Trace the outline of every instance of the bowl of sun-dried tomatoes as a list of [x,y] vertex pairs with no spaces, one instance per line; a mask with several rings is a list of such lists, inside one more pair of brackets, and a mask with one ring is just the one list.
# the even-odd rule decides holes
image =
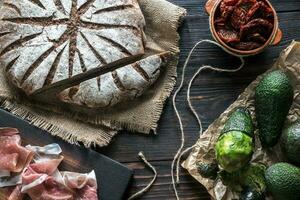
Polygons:
[[278,19],[276,11],[268,0],[209,0],[206,5],[206,9],[210,16],[210,28],[214,39],[227,49],[231,53],[244,56],[253,55],[260,53],[269,45],[275,45],[279,43],[282,37],[282,33],[278,26]]

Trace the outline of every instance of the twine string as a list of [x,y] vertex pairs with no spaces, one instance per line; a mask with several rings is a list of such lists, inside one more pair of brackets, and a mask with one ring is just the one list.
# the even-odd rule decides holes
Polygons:
[[[213,71],[233,73],[238,71],[244,67],[245,62],[242,56],[232,53],[223,47],[218,43],[211,40],[204,39],[206,40],[201,40],[197,42],[189,53],[187,58],[183,66],[183,69],[181,77],[181,81],[179,86],[175,92],[172,101],[174,110],[178,119],[181,135],[181,143],[179,148],[172,162],[171,169],[171,174],[173,189],[177,200],[180,199],[177,191],[176,184],[180,183],[179,173],[179,169],[181,157],[195,147],[195,145],[184,150],[185,140],[185,135],[182,120],[177,108],[176,103],[176,98],[178,94],[181,90],[183,86],[185,78],[185,74],[187,66],[195,49],[202,43],[208,43],[213,44],[219,47],[228,53],[240,59],[241,63],[239,67],[235,69],[226,69],[214,67],[207,65],[201,66],[193,76],[188,85],[187,94],[187,99],[188,105],[192,113],[197,120],[199,127],[199,135],[201,135],[203,131],[202,123],[200,118],[192,104],[190,98],[190,90],[195,79],[201,71],[208,69]],[[176,163],[176,182],[174,175],[174,169]]]
[[144,152],[141,152],[138,154],[139,156],[146,165],[146,166],[150,168],[154,174],[154,177],[153,178],[147,186],[141,190],[134,194],[130,197],[129,196],[128,200],[132,200],[140,197],[145,193],[148,192],[151,187],[154,183],[157,177],[157,172],[155,168],[149,163],[143,153]]

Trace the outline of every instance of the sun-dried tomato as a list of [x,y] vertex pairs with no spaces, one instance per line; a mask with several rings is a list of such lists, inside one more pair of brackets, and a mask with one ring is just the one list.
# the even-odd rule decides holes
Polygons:
[[264,1],[259,1],[259,4],[260,2],[262,9],[263,7],[263,12],[270,14],[273,14],[273,12],[272,8],[267,5]]
[[262,18],[267,19],[271,21],[273,20],[273,13],[272,9],[263,2],[261,1],[259,1],[252,6],[247,13],[247,21],[248,21],[255,18]]
[[225,28],[218,30],[217,32],[220,38],[226,43],[238,43],[239,41],[238,34],[237,32],[233,30],[229,30]]
[[251,50],[259,47],[265,43],[270,36],[274,27],[274,14],[272,8],[267,4],[265,0],[222,0],[216,14],[214,24],[218,35],[220,39],[230,46],[237,49],[242,50]]
[[236,6],[241,8],[247,12],[248,12],[255,3],[257,3],[257,1],[255,0],[239,0],[237,4],[236,5]]
[[245,37],[246,39],[248,35],[252,35],[253,34],[258,33],[265,38],[268,38],[270,35],[273,29],[273,24],[264,19],[258,18],[259,19],[254,19],[249,22],[245,25],[242,26],[240,32],[240,38],[243,40]]
[[255,3],[252,7],[251,7],[247,13],[247,18],[246,16],[247,20],[248,22],[251,18],[252,20],[252,18],[258,11],[261,7],[261,6],[260,2]]
[[245,24],[247,21],[247,12],[241,8],[240,7],[236,7],[233,12],[230,18],[230,20],[232,27],[233,27],[237,30],[239,30],[241,26]]
[[233,6],[237,4],[239,0],[223,0],[222,2],[227,6]]
[[258,33],[253,33],[255,34],[248,35],[245,40],[248,41],[252,41],[264,44],[267,40],[262,36]]
[[223,0],[220,4],[220,8],[221,16],[224,11],[225,11],[226,7],[228,7],[228,5],[226,5],[226,4]]
[[224,23],[226,22],[225,19],[220,17],[221,18],[217,18],[214,22],[215,24]]
[[259,48],[262,44],[261,43],[253,42],[238,42],[240,43],[232,44],[231,46],[237,49],[242,50],[251,50]]
[[226,20],[230,17],[233,12],[235,7],[233,6],[228,6],[226,5],[222,2],[220,6],[221,18],[224,18],[222,19]]
[[219,18],[214,21],[214,25],[217,30],[223,28],[225,28],[226,24],[226,22],[223,18]]
[[271,22],[273,23],[274,18],[273,11],[269,6],[265,3],[261,1],[259,2],[260,6],[260,10],[259,8],[253,17],[254,18],[262,18],[266,19]]

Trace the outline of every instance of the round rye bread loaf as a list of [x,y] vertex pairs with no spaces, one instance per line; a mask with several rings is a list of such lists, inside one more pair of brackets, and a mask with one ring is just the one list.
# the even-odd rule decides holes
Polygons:
[[[145,54],[143,32],[145,25],[145,19],[136,0],[4,0],[0,12],[0,65],[4,68],[7,78],[13,85],[22,90],[29,96],[33,96],[38,93],[47,94],[48,89],[55,86],[66,86],[61,90],[56,92],[55,98],[66,103],[95,108],[110,107],[122,101],[132,99],[143,94],[146,89],[157,80],[162,65],[168,57],[168,52],[141,58]],[[72,84],[76,79],[76,83]]]

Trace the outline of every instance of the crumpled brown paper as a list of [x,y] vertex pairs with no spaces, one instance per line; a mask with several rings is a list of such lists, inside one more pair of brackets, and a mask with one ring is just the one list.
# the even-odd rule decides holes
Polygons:
[[[134,132],[138,132],[148,134],[152,131],[156,131],[158,121],[161,115],[165,101],[171,93],[176,81],[176,70],[179,57],[179,35],[177,30],[182,20],[186,13],[185,9],[175,5],[165,0],[138,0],[140,6],[146,21],[145,35],[146,39],[146,47],[150,52],[169,51],[173,53],[173,58],[164,69],[159,79],[143,96],[132,101],[124,102],[108,110],[86,109],[63,105],[53,105],[37,102],[29,101],[16,93],[15,89],[9,86],[4,76],[4,73],[0,72],[0,105],[14,114],[22,118],[27,120],[34,125],[43,129],[54,135],[58,136],[71,143],[82,143],[87,146],[95,145],[102,146],[108,145],[117,131],[125,129]],[[0,0],[0,7],[1,5],[3,0]]]
[[[261,75],[247,87],[243,93],[238,98],[220,117],[211,124],[206,131],[202,134],[197,142],[195,147],[187,159],[182,165],[189,173],[207,189],[212,199],[221,200],[225,200],[238,199],[237,194],[235,194],[227,187],[223,185],[221,181],[217,179],[216,181],[204,178],[198,173],[196,165],[197,162],[210,163],[215,160],[215,152],[214,150],[215,144],[228,117],[236,107],[246,107],[250,110],[255,122],[254,101],[255,88],[266,73]],[[286,73],[290,78],[293,84],[295,93],[294,102],[287,118],[286,124],[296,121],[300,116],[300,62],[300,42],[293,41],[281,54],[277,61],[269,71],[280,69]],[[256,143],[255,152],[252,159],[252,162],[270,164],[281,161],[285,161],[281,153],[279,145],[278,145],[271,149],[267,150],[263,150],[257,136],[257,129],[256,131]]]

